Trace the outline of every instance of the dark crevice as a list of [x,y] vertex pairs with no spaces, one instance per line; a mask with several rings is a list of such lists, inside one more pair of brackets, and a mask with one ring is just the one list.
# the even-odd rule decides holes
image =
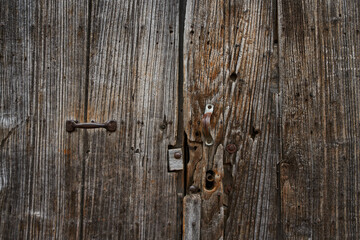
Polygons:
[[190,157],[190,154],[188,142],[187,143],[188,139],[186,134],[184,131],[184,139],[183,146],[184,150],[183,159],[183,164],[184,182],[183,180],[184,188],[184,195],[186,195],[187,191],[187,165],[189,161]]
[[250,134],[252,139],[255,139],[256,135],[258,135],[260,132],[261,131],[257,129],[252,126],[250,129]]
[[89,0],[88,11],[88,20],[87,25],[88,23],[87,30],[86,49],[86,59],[85,86],[84,105],[84,122],[87,122],[88,114],[89,87],[90,71],[90,58],[91,38],[91,18],[92,2],[93,1]]
[[178,113],[177,117],[178,121],[177,126],[177,132],[176,147],[181,147],[183,143],[184,139],[184,135],[183,110],[183,103],[184,95],[183,91],[184,77],[183,71],[184,71],[183,59],[184,41],[184,28],[185,18],[186,4],[186,0],[181,0],[179,4],[179,38],[178,67],[178,98],[177,96],[178,102]]
[[177,98],[178,100],[177,110],[178,108],[177,117],[177,126],[176,147],[182,147],[183,155],[183,166],[182,179],[180,177],[178,179],[180,183],[182,181],[182,197],[180,200],[180,205],[178,209],[180,218],[179,220],[180,230],[179,236],[181,240],[183,237],[183,220],[183,211],[182,207],[183,205],[182,201],[186,194],[187,178],[187,164],[189,157],[189,151],[187,143],[187,138],[186,134],[184,130],[183,115],[183,104],[184,94],[183,90],[184,80],[184,66],[183,62],[184,42],[184,28],[185,22],[186,4],[186,0],[179,0],[179,26],[178,35],[179,39],[178,46],[178,84],[177,88],[178,94]]
[[[84,103],[84,122],[87,122],[88,118],[88,110],[89,92],[90,70],[90,59],[91,37],[91,20],[92,2],[93,1],[89,0],[88,9],[87,31],[86,48],[86,68],[85,72]],[[89,151],[89,136],[87,132],[88,131],[84,131],[83,140],[83,147],[84,153],[83,151],[82,168],[81,188],[80,201],[80,218],[79,235],[79,239],[83,239],[84,217],[84,196],[85,188],[86,166],[86,160],[89,154],[88,149]]]
[[277,180],[276,184],[277,190],[276,199],[278,206],[277,204],[277,208],[278,212],[277,211],[278,219],[277,226],[276,235],[279,240],[283,239],[282,234],[282,228],[281,211],[281,191],[280,174],[280,162],[276,164],[276,180]]
[[[277,108],[280,111],[276,115],[277,128],[276,131],[277,135],[279,136],[277,146],[278,157],[279,157],[278,161],[276,164],[276,195],[277,213],[276,236],[277,239],[282,240],[283,238],[282,224],[281,199],[281,181],[280,183],[281,175],[280,167],[282,156],[282,149],[281,138],[282,134],[281,129],[281,95],[279,95],[279,99]],[[277,59],[274,60],[277,61],[277,78],[278,86],[277,92],[281,92],[281,88],[279,71],[280,55],[279,31],[278,4],[278,0],[273,0],[273,43],[274,51],[277,51],[276,55]]]
[[214,171],[210,170],[209,170],[206,172],[205,187],[207,190],[211,190],[213,189],[215,185],[214,183],[215,179],[215,175]]

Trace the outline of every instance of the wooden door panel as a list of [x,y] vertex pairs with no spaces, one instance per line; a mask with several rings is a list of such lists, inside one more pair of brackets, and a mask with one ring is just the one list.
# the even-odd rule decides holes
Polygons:
[[175,145],[177,137],[178,111],[178,63],[179,1],[97,1],[92,3],[91,14],[91,29],[88,119],[102,122],[114,118],[118,123],[118,130],[111,134],[100,130],[88,132],[88,152],[85,165],[84,223],[84,237],[100,239],[179,239],[181,232],[181,210],[178,206],[182,195],[181,172],[168,172],[167,154],[169,145]]
[[224,66],[226,74],[224,79],[225,85],[224,100],[225,106],[224,127],[224,147],[234,143],[238,151],[231,154],[231,148],[225,148],[224,155],[224,188],[228,197],[227,207],[228,207],[225,231],[225,239],[280,239],[277,227],[280,216],[279,212],[277,184],[277,173],[276,168],[280,158],[279,133],[280,112],[278,107],[279,101],[278,56],[276,18],[276,1],[238,1],[234,0],[225,4],[225,41],[227,60]]
[[[278,117],[277,107],[278,101],[277,50],[274,46],[276,4],[271,1],[203,1],[191,0],[187,2],[184,35],[184,124],[188,139],[190,156],[187,165],[187,187],[192,185],[199,189],[202,198],[201,223],[201,239],[253,239],[276,239],[278,215],[276,183],[276,165],[279,160]],[[214,111],[211,117],[211,133],[216,142],[210,147],[203,144],[201,120],[207,103],[214,104]],[[214,171],[217,179],[214,188],[207,189],[206,173],[210,170]],[[230,153],[225,149],[231,144],[238,150]]]
[[[183,238],[220,239],[359,239],[359,165],[359,83],[359,4],[350,0],[323,1],[291,0],[253,1],[160,0],[138,1],[121,0],[11,1],[0,0],[0,239],[177,239]],[[65,131],[65,122],[70,119],[85,122],[117,120],[117,131],[109,132],[104,129],[79,129],[71,133]],[[169,172],[168,149],[182,148],[185,170]],[[207,104],[213,104],[209,132],[214,140],[214,145],[205,145],[206,126],[201,124]]]
[[282,225],[285,239],[359,239],[359,204],[358,191],[359,167],[357,159],[359,158],[359,90],[360,63],[359,40],[359,13],[360,7],[357,1],[342,1],[296,1],[278,1],[279,5],[280,83],[282,94],[282,148],[283,155],[280,166]]
[[1,128],[1,210],[0,239],[48,239],[52,238],[73,239],[80,236],[81,196],[82,149],[83,135],[81,131],[70,136],[65,130],[65,119],[84,120],[84,92],[86,64],[87,1],[46,2],[34,1],[1,1],[0,48],[1,53],[0,64],[1,98],[0,116]]

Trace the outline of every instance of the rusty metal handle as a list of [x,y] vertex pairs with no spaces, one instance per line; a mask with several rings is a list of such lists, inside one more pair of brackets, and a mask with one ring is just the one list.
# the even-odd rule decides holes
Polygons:
[[116,131],[117,127],[117,122],[114,120],[110,120],[104,123],[97,123],[93,122],[89,123],[78,123],[78,121],[76,120],[67,120],[66,123],[66,130],[67,132],[71,132],[75,131],[76,128],[83,128],[87,129],[98,128],[104,128],[108,131],[112,132]]
[[209,146],[213,145],[214,141],[212,137],[210,132],[211,124],[211,117],[213,110],[214,106],[211,104],[207,104],[205,110],[205,112],[202,119],[202,131],[205,144],[205,145]]

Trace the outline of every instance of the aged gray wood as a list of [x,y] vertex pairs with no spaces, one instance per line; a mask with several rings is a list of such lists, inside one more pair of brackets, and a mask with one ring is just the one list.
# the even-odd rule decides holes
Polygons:
[[183,234],[183,239],[186,240],[199,240],[200,238],[200,234],[201,212],[201,199],[200,194],[191,194],[185,196],[183,201],[184,217],[183,215],[184,220],[183,223],[184,227]]
[[164,1],[159,0],[143,1],[100,1],[92,2],[91,12],[89,86],[88,119],[100,122],[115,118],[118,122],[118,130],[111,134],[102,130],[88,131],[87,155],[85,165],[84,218],[83,239],[180,239],[182,218],[180,218],[183,187],[178,188],[178,178],[183,172],[168,172],[168,145],[176,145],[178,105],[177,101],[178,83],[178,50],[179,4],[178,0]]
[[[168,145],[179,145],[177,140],[178,38],[178,1],[149,1],[136,3],[131,1],[90,3],[85,1],[79,2],[11,2],[1,1],[1,57],[0,61],[1,93],[1,212],[0,237],[6,239],[31,238],[89,239],[122,238],[151,238],[166,239],[181,238],[181,200],[183,195],[182,172],[168,172],[167,153]],[[100,122],[116,118],[120,130],[111,134],[103,130],[78,130],[70,134],[64,130],[66,119],[78,119],[81,123],[93,119]],[[91,38],[91,46],[86,42]]]
[[[273,46],[275,27],[273,22],[276,18],[276,6],[270,1],[194,1],[187,1],[185,29],[184,56],[185,75],[184,82],[184,122],[189,144],[190,158],[187,167],[187,186],[194,185],[201,188],[202,202],[201,239],[253,239],[276,239],[276,229],[278,218],[276,179],[276,165],[279,160],[278,120],[277,105],[278,94],[277,59],[276,50]],[[202,142],[200,122],[206,103],[213,103],[214,111],[211,119],[212,135],[215,139],[215,144],[211,147],[204,146]],[[205,172],[210,169],[219,172],[220,179],[213,192],[207,191],[204,187]],[[224,150],[229,143],[235,144],[239,150],[231,155]],[[228,219],[219,217],[225,208]],[[218,201],[210,201],[214,195],[220,196]],[[226,221],[225,233],[223,221]]]
[[359,79],[360,75],[360,53],[359,46],[360,6],[358,1],[348,0],[326,1],[283,1],[279,0],[280,81],[282,96],[282,148],[283,155],[281,163],[281,194],[282,226],[285,239],[360,239],[359,209],[360,205],[359,192],[359,154],[359,143],[360,131],[359,127],[360,95]]
[[[317,1],[301,0],[221,1],[187,0],[184,36],[184,54],[179,56],[181,45],[180,0],[118,1],[30,1],[26,0],[10,1],[0,0],[0,239],[181,239],[181,231],[186,239],[360,239],[359,159],[360,33],[360,5],[354,0]],[[114,118],[118,123],[118,130],[114,134],[101,129],[92,130],[78,129],[72,133],[65,132],[66,119],[103,122]],[[207,103],[214,104],[210,132],[216,143],[210,147],[203,144],[201,121]],[[174,169],[167,148],[181,147],[183,124],[187,138],[184,154],[187,175],[183,176],[179,162]],[[193,185],[196,193],[185,196],[183,205],[184,188]],[[184,92],[179,87],[182,68],[178,63],[183,60]],[[209,170],[213,171],[213,186],[205,179]],[[182,104],[178,94],[184,97],[184,120],[179,109]],[[235,144],[237,150],[234,154],[226,150],[228,144]],[[180,219],[184,205],[184,219]]]
[[73,119],[84,120],[84,89],[86,74],[86,55],[87,1],[0,1],[0,141],[0,170],[0,207],[1,211],[0,232],[0,239],[74,239],[80,237],[81,201],[81,178],[83,133],[79,132],[69,135],[65,130],[65,119]]

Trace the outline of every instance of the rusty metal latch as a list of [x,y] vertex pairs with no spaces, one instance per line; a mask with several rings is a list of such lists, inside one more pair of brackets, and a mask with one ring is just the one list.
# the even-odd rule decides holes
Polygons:
[[211,135],[210,130],[211,126],[210,122],[211,120],[211,116],[213,112],[214,106],[211,104],[207,104],[205,108],[205,111],[202,120],[202,129],[203,137],[205,144],[205,145],[210,146],[214,144],[214,141]]
[[110,120],[104,123],[96,123],[92,121],[91,123],[78,123],[78,121],[76,120],[67,120],[66,123],[66,130],[67,132],[71,132],[75,131],[76,128],[83,128],[87,129],[98,128],[104,128],[108,131],[112,132],[116,131],[117,127],[117,122],[114,120]]

